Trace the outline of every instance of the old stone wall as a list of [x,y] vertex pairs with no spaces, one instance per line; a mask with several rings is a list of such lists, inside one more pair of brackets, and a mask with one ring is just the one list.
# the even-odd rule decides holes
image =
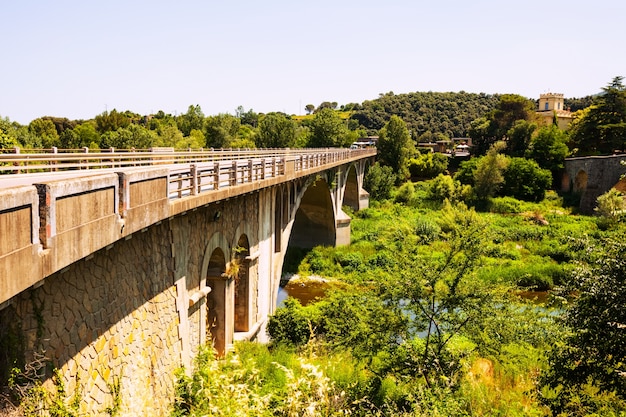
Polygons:
[[612,156],[599,156],[572,158],[567,159],[565,163],[565,170],[562,187],[563,191],[571,191],[581,193],[580,211],[584,213],[592,213],[595,206],[597,198],[618,184],[620,177],[626,173],[626,166],[621,164],[622,161],[626,161],[626,155],[616,155]]

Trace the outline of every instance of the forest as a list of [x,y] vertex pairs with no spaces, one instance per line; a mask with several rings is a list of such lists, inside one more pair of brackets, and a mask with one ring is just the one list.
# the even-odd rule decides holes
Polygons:
[[[324,282],[326,295],[305,306],[290,297],[268,321],[269,344],[239,343],[223,358],[217,358],[211,346],[203,347],[190,373],[182,369],[175,375],[176,391],[170,416],[620,416],[626,415],[626,201],[622,192],[614,188],[599,197],[593,217],[577,213],[579,195],[558,193],[554,186],[567,156],[612,154],[626,150],[626,90],[618,76],[598,96],[567,101],[575,115],[568,131],[536,119],[536,101],[512,94],[488,96],[465,93],[439,93],[383,94],[374,100],[337,107],[336,102],[307,107],[308,115],[298,117],[277,113],[259,114],[239,108],[236,115],[204,116],[199,106],[191,106],[186,114],[175,116],[159,113],[149,117],[111,111],[84,122],[42,117],[23,127],[6,119],[0,124],[1,146],[119,149],[171,146],[178,148],[229,147],[348,146],[356,137],[378,135],[378,157],[364,177],[364,187],[370,194],[370,207],[356,212],[343,208],[351,216],[351,245],[342,247],[289,248],[283,272]],[[460,137],[472,138],[471,158],[419,151],[419,141]],[[60,391],[47,397],[58,415],[78,415],[70,394]],[[26,410],[31,397],[21,397]]]

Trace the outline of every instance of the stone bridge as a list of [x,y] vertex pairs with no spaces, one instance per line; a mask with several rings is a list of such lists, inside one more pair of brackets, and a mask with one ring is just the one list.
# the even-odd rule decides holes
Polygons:
[[622,192],[626,192],[626,181],[620,179],[626,172],[626,166],[622,162],[626,161],[626,155],[613,155],[611,156],[597,156],[570,158],[566,159],[564,172],[561,187],[562,191],[569,192],[580,193],[581,198],[580,203],[580,211],[587,214],[593,213],[597,198],[612,188],[616,188]]
[[[105,409],[121,399],[121,415],[167,416],[174,394],[174,371],[182,366],[188,370],[200,345],[212,342],[220,355],[227,351],[235,340],[264,339],[266,319],[274,311],[286,248],[291,246],[342,245],[350,242],[350,220],[341,207],[357,210],[368,207],[368,195],[362,188],[364,172],[375,156],[375,149],[290,151],[221,156],[210,153],[174,160],[174,154],[140,160],[127,155],[91,155],[75,161],[40,159],[37,165],[28,165],[26,169],[45,173],[0,176],[0,377],[6,382],[10,367],[30,364],[49,389],[53,389],[50,366],[59,370],[69,396],[80,393],[84,415],[107,415]],[[24,173],[24,158],[38,159],[21,155],[3,165]],[[119,385],[119,395],[112,387]]]

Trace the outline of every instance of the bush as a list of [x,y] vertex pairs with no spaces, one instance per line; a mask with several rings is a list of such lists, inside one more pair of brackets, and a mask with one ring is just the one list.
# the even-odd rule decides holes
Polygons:
[[490,199],[489,205],[489,211],[493,213],[504,214],[516,214],[522,212],[522,203],[515,198],[511,197],[498,197]]
[[411,202],[414,198],[415,192],[415,187],[413,182],[409,181],[400,186],[394,198],[394,202],[406,204]]
[[267,328],[269,335],[273,342],[280,343],[284,343],[296,346],[300,346],[306,344],[312,335],[312,322],[311,317],[307,314],[305,309],[298,300],[290,297],[284,301],[284,306],[277,309],[274,315],[270,316]]
[[421,154],[416,158],[411,158],[408,163],[408,168],[412,178],[417,178],[426,179],[433,178],[440,174],[444,173],[447,169],[448,165],[448,158],[446,155],[439,153],[424,153],[426,154]]
[[542,200],[545,196],[546,190],[551,187],[552,181],[552,175],[549,170],[540,168],[538,164],[534,161],[523,158],[511,158],[509,163],[503,174],[504,182],[498,194],[505,196],[511,196],[520,200],[537,202]]

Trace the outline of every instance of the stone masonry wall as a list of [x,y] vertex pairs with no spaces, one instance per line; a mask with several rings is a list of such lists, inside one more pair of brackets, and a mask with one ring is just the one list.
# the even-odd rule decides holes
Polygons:
[[[93,254],[48,277],[41,286],[26,291],[15,297],[7,307],[0,311],[0,329],[12,327],[22,333],[12,348],[0,343],[3,349],[24,349],[26,362],[32,361],[34,352],[43,354],[52,366],[60,370],[69,398],[79,391],[81,398],[81,412],[91,416],[106,416],[105,409],[114,405],[113,385],[119,382],[121,402],[120,416],[167,416],[174,396],[174,372],[184,363],[183,336],[187,336],[192,355],[196,352],[206,325],[202,311],[207,304],[200,301],[187,311],[187,333],[181,331],[181,316],[177,307],[182,295],[175,282],[185,276],[186,291],[192,292],[199,287],[208,244],[216,234],[221,234],[230,245],[235,245],[239,237],[234,234],[246,231],[252,250],[258,239],[258,194],[255,193],[198,209],[154,225]],[[226,256],[231,257],[231,247],[222,247]],[[53,390],[50,377],[44,386]],[[256,300],[250,306],[256,309],[258,304]]]

